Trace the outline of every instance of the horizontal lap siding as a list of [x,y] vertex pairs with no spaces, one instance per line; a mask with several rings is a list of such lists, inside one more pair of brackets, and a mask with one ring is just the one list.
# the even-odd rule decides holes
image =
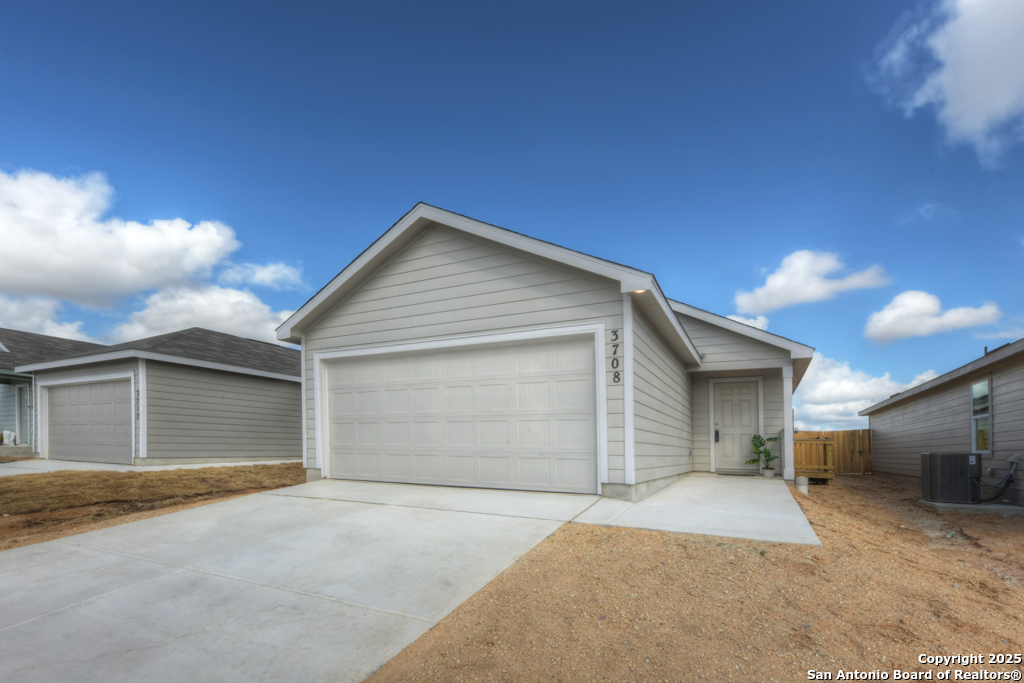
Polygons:
[[769,361],[776,362],[789,359],[789,353],[785,350],[694,318],[678,313],[677,318],[697,349],[703,356],[701,362],[701,371],[716,371],[716,364],[740,361]]
[[690,389],[688,376],[681,362],[660,338],[644,315],[634,309],[634,426],[636,477],[638,483],[693,471],[693,463],[690,450],[692,445]]
[[[398,342],[453,335],[490,332],[540,325],[562,325],[603,320],[609,330],[621,328],[622,297],[616,284],[439,226],[432,226],[388,262],[305,333],[307,467],[315,467],[316,451],[313,357],[316,352],[355,346]],[[622,484],[624,467],[622,387],[608,380],[608,451],[611,482]]]
[[[985,378],[989,372],[955,380],[944,386],[869,416],[871,433],[873,470],[920,477],[920,453],[925,452],[968,452],[971,448],[971,412],[970,385]],[[1024,358],[1016,358],[990,368],[992,384],[991,406],[992,454],[982,462],[984,467],[1005,468],[1005,458],[1016,453],[1024,454]],[[1013,489],[1024,490],[1024,477],[1017,477]]]
[[[139,387],[138,380],[138,371],[139,363],[137,359],[126,359],[50,370],[38,371],[34,373],[37,382],[58,379],[74,379],[94,375],[104,375],[113,373],[132,372],[134,376],[134,386],[137,393]],[[137,408],[133,417],[135,433],[135,450],[134,457],[139,457],[139,447],[140,443],[138,413]],[[43,388],[37,388],[37,395],[33,401],[34,405],[38,407],[42,403],[39,399],[43,398]],[[33,411],[35,428],[33,433],[38,434],[39,409]]]
[[0,431],[16,431],[16,426],[15,422],[16,414],[16,393],[14,385],[0,384]]
[[148,456],[156,458],[267,457],[297,457],[301,455],[301,388],[299,383],[151,361],[147,361]]

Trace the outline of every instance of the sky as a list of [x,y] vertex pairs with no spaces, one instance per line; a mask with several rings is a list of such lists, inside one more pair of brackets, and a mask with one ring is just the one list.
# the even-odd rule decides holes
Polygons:
[[0,4],[0,326],[110,343],[196,326],[272,341],[274,328],[419,201],[654,273],[667,296],[813,346],[816,356],[796,395],[798,428],[865,428],[856,411],[1024,336],[1024,2],[987,0],[732,3],[336,2],[66,3],[39,1]]

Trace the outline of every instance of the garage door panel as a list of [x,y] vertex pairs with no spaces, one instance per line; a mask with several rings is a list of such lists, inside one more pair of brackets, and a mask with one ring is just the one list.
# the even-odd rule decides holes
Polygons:
[[132,436],[134,428],[130,384],[127,380],[112,381],[51,387],[47,391],[48,453],[50,458],[129,464],[133,463]]
[[593,338],[562,338],[507,345],[422,352],[405,356],[364,357],[333,362],[326,367],[331,477],[592,493],[596,488],[597,464],[596,411]]

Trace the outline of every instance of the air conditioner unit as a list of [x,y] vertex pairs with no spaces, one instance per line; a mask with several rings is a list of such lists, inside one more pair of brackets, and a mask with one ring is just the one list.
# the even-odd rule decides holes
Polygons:
[[933,502],[958,503],[977,503],[980,498],[980,490],[976,482],[982,475],[981,455],[976,453],[921,453],[922,500]]

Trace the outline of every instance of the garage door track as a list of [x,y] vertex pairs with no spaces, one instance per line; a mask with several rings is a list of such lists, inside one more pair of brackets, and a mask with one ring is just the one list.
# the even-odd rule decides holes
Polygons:
[[566,521],[573,519],[598,499],[592,496],[324,481],[246,497],[0,553],[0,681],[111,683],[122,681],[361,681]]

